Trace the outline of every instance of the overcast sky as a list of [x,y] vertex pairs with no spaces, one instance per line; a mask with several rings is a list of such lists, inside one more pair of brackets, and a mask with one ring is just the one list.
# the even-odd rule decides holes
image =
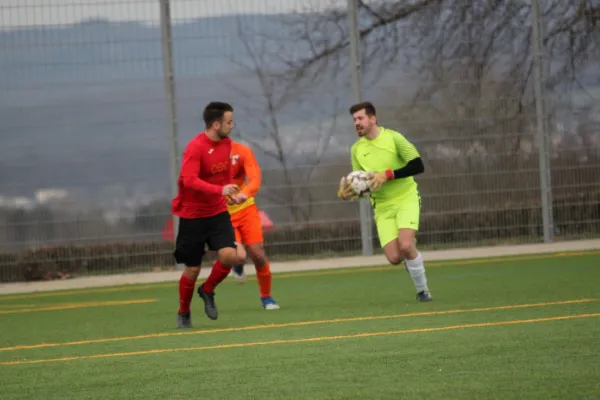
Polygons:
[[[4,29],[28,26],[69,24],[91,18],[107,18],[114,21],[137,21],[156,24],[159,20],[159,0],[0,0],[0,27]],[[204,17],[242,13],[253,13],[268,14],[297,11],[313,11],[346,4],[348,0],[171,0],[171,13],[174,21],[182,21]]]

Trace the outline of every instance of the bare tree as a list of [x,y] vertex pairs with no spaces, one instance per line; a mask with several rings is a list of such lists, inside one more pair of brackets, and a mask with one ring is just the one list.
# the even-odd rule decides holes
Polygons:
[[[442,64],[442,70],[449,66],[462,63],[465,53],[482,57],[487,62],[472,70],[473,74],[483,74],[490,63],[505,65],[507,74],[531,77],[532,61],[530,48],[532,15],[530,0],[450,0],[372,1],[358,0],[358,11],[365,66],[377,70],[386,69],[401,60],[419,69],[424,65]],[[565,1],[560,0],[546,0],[541,2],[543,7],[544,30],[544,43],[555,65],[550,72],[547,86],[552,87],[572,77],[592,59],[598,56],[600,49],[600,2],[593,0]],[[297,14],[284,21],[292,33],[280,39],[284,41],[294,40],[297,49],[304,50],[305,55],[286,59],[296,78],[314,78],[326,71],[331,74],[339,73],[338,66],[346,64],[349,39],[346,10],[332,9],[322,13]]]
[[[409,99],[411,110],[443,122],[443,129],[434,125],[435,134],[483,139],[491,134],[498,136],[498,126],[505,136],[493,144],[488,140],[490,151],[517,151],[522,145],[522,135],[528,134],[535,100],[531,88],[533,65],[531,45],[532,2],[523,0],[449,0],[375,1],[357,0],[363,61],[370,82],[374,82],[386,72],[398,77],[392,86],[396,104]],[[332,8],[324,12],[296,14],[278,19],[275,23],[286,27],[287,34],[268,38],[273,50],[271,58],[286,66],[288,82],[302,88],[333,79],[348,79],[348,53],[349,41],[347,9]],[[561,93],[578,84],[583,73],[600,60],[600,0],[565,1],[561,0],[541,1],[543,8],[543,42],[547,52],[545,88],[549,94]],[[553,103],[548,102],[547,118],[554,116]],[[407,116],[405,104],[403,110],[400,114]],[[473,145],[465,139],[464,146]],[[407,84],[415,89],[407,91]]]
[[[307,96],[307,92],[298,88],[295,82],[289,79],[286,69],[274,56],[273,48],[268,48],[270,42],[258,35],[251,35],[248,28],[238,19],[238,37],[244,49],[244,57],[233,61],[246,73],[255,78],[258,87],[256,91],[235,87],[237,93],[243,100],[244,108],[260,127],[256,133],[245,130],[239,134],[241,138],[277,164],[278,183],[273,184],[273,179],[269,179],[263,191],[264,195],[271,201],[288,209],[294,222],[309,221],[313,210],[311,182],[316,170],[320,165],[327,152],[337,128],[337,98],[334,97],[330,112],[322,112],[319,119],[319,111]],[[292,115],[301,125],[296,132],[287,132],[281,119],[286,112],[299,114],[299,110],[303,105],[312,110],[311,120],[298,118],[300,115]]]

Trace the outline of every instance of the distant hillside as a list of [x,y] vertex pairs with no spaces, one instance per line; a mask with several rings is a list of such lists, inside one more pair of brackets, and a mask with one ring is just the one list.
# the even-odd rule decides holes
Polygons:
[[[164,191],[168,186],[169,141],[163,81],[160,28],[133,23],[117,23],[95,20],[59,28],[22,29],[0,33],[0,123],[2,143],[0,150],[2,191],[9,195],[29,194],[38,187],[55,186],[84,189],[94,192],[101,187],[113,185],[144,185],[144,190]],[[180,143],[181,148],[202,126],[200,111],[207,101],[220,99],[235,104],[239,130],[259,138],[268,134],[261,132],[261,123],[265,117],[245,108],[258,108],[252,99],[241,97],[239,93],[256,93],[256,103],[262,101],[255,77],[240,68],[238,63],[247,61],[245,50],[237,34],[238,17],[221,17],[204,19],[173,26],[175,75],[177,79]],[[285,26],[276,24],[277,17],[248,15],[240,18],[245,31],[259,27],[264,34],[280,37],[285,34]],[[327,88],[321,87],[312,95],[311,106],[332,114]],[[293,124],[306,119],[293,103],[280,116],[283,124]],[[248,35],[252,44],[256,36]]]

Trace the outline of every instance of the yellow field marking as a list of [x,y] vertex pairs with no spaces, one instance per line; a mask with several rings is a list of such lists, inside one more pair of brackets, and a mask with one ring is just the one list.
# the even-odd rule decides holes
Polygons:
[[57,362],[118,357],[123,357],[191,351],[216,350],[222,349],[241,348],[281,344],[293,344],[324,341],[376,337],[417,333],[435,332],[464,329],[533,323],[578,319],[599,317],[600,313],[570,315],[540,318],[494,322],[466,324],[429,328],[424,328],[353,334],[345,335],[329,336],[295,339],[255,342],[237,343],[218,345],[181,348],[176,348],[149,350],[132,352],[110,353],[98,354],[86,356],[77,356],[57,358],[20,361],[16,361],[0,362],[0,365],[21,365]]
[[94,307],[113,306],[137,304],[151,303],[159,301],[156,299],[141,299],[137,300],[117,301],[107,301],[89,302],[60,304],[56,305],[48,306],[7,310],[0,310],[0,314],[9,314],[44,311],[64,310],[73,309]]
[[0,309],[12,309],[25,308],[36,307],[36,304],[6,304],[4,305],[0,304]]
[[62,291],[53,291],[45,292],[27,293],[15,295],[8,295],[4,296],[0,295],[0,301],[11,300],[28,299],[48,297],[67,296],[86,294],[105,293],[125,291],[129,291],[149,289],[165,287],[171,287],[177,282],[172,281],[167,283],[146,284],[140,285],[135,284],[133,285],[128,284],[119,286],[105,287],[90,289],[78,289]]
[[[38,304],[6,304],[4,305],[0,304],[0,313],[4,309],[13,310],[20,309],[33,308],[37,308],[41,306]],[[63,303],[65,302],[58,303],[54,303],[50,306],[57,307],[77,305],[81,305],[83,304],[88,305],[98,303],[106,303],[106,301],[101,302],[98,301],[94,302],[71,302]],[[158,299],[153,299],[156,301]],[[47,306],[42,306],[45,307]]]
[[[540,260],[554,258],[561,258],[594,255],[600,255],[600,250],[595,251],[579,251],[550,253],[505,257],[484,258],[431,262],[426,262],[426,268],[435,267],[486,264],[532,260]],[[13,295],[0,295],[0,301],[60,296],[75,295],[97,293],[105,293],[125,291],[141,290],[168,287],[173,287],[175,281],[165,282],[137,285],[139,284],[131,284],[100,288],[80,289],[60,291],[28,293]],[[337,269],[293,272],[275,273],[275,279],[283,279],[296,277],[330,275],[351,274],[398,269],[398,266],[386,265],[387,266],[363,267],[350,267]],[[248,278],[255,280],[254,276]],[[312,262],[310,259],[306,262]]]
[[0,351],[8,351],[81,345],[155,338],[159,338],[175,336],[208,334],[215,333],[224,333],[265,329],[269,329],[316,325],[363,321],[428,316],[490,311],[505,310],[572,304],[587,303],[600,301],[600,299],[579,299],[573,300],[527,304],[496,306],[481,308],[444,310],[440,311],[416,312],[412,313],[344,318],[324,320],[304,321],[276,324],[270,324],[206,330],[172,332],[158,333],[134,336],[95,339],[57,343],[47,343],[28,345],[19,345],[10,347],[0,348]]

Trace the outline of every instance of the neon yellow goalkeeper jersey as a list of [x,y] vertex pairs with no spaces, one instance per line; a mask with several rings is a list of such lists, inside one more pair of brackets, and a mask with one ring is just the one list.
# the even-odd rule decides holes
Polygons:
[[[404,167],[410,161],[420,157],[417,148],[400,133],[380,126],[380,133],[374,140],[362,137],[351,147],[351,162],[353,171],[361,170],[369,172],[380,172],[390,169],[395,170]],[[387,182],[376,192],[371,194],[371,202],[374,207],[381,209],[398,203],[401,198],[410,193],[417,190],[417,184],[412,176],[407,178],[395,179]]]

